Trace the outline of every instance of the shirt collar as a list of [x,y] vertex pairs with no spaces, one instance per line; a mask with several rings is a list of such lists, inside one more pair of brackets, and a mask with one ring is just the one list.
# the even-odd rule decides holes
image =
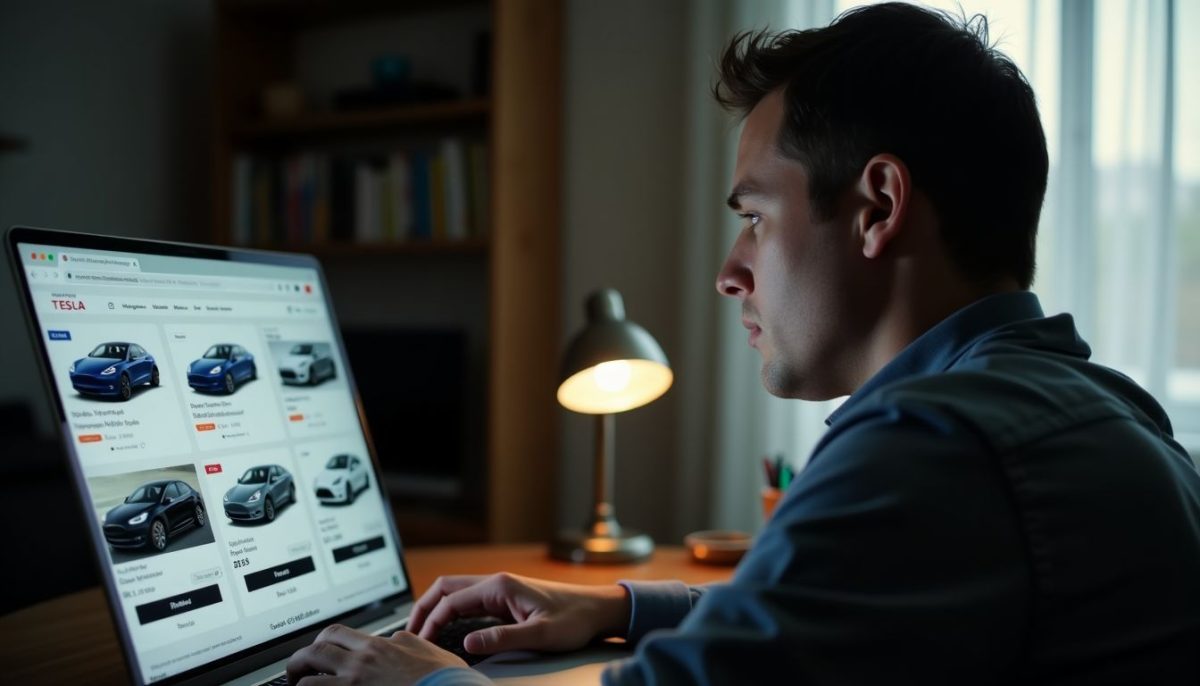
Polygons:
[[988,332],[1012,322],[1041,318],[1044,314],[1037,296],[1028,290],[991,295],[976,301],[960,309],[927,331],[912,342],[857,390],[826,419],[826,424],[831,425],[864,398],[883,386],[906,377],[926,375],[946,370],[972,342]]

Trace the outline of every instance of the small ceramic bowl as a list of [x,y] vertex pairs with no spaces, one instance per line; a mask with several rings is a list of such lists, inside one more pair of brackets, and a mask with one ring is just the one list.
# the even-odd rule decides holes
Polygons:
[[723,530],[710,530],[691,533],[685,537],[684,542],[691,554],[693,559],[701,563],[717,565],[735,565],[750,547],[752,542],[752,537],[744,532]]

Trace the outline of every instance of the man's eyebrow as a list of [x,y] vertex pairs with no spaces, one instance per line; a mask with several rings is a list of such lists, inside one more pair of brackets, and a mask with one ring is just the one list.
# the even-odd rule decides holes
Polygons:
[[726,200],[726,204],[732,209],[736,211],[741,210],[741,205],[740,200],[742,196],[759,194],[758,189],[747,183],[739,183],[733,190]]

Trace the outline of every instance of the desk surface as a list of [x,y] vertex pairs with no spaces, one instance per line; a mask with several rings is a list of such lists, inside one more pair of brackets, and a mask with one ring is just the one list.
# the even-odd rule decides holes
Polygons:
[[[77,683],[104,684],[129,682],[102,590],[97,587],[35,605],[0,618],[0,658],[6,683]],[[548,559],[545,544],[410,548],[405,553],[412,584],[418,596],[439,576],[450,574],[484,574],[500,571],[581,584],[606,584],[621,579],[679,579],[691,584],[726,580],[733,568],[707,566],[693,563],[684,549],[677,547],[659,547],[650,561],[635,565],[585,566]]]

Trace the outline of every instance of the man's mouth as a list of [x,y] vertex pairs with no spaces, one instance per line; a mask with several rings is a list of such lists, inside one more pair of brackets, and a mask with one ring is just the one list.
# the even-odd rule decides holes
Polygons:
[[751,347],[755,347],[758,339],[761,334],[761,328],[753,322],[748,320],[743,320],[742,323],[749,331],[749,335],[748,342]]

